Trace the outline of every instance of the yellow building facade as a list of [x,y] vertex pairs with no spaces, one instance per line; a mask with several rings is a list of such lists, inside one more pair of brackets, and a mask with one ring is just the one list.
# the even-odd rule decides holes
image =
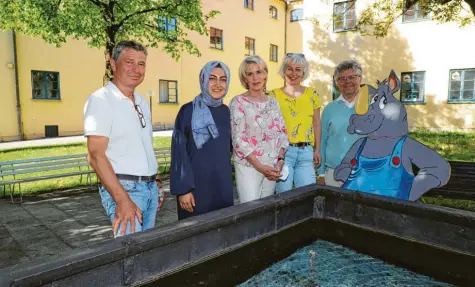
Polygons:
[[[421,100],[408,102],[407,106],[411,128],[475,130],[475,100],[449,101],[448,94],[460,94],[462,99],[469,95],[471,69],[475,69],[475,58],[472,51],[475,27],[461,29],[452,24],[440,25],[429,20],[396,23],[386,38],[361,37],[350,31],[333,31],[333,27],[328,27],[323,19],[330,19],[335,6],[318,0],[299,1],[263,0],[246,1],[240,0],[203,0],[204,11],[219,10],[220,14],[209,20],[210,32],[208,36],[189,33],[190,40],[197,45],[202,55],[198,57],[182,53],[180,60],[176,61],[158,49],[149,49],[146,77],[137,90],[151,102],[153,124],[157,126],[172,125],[180,107],[194,98],[199,92],[198,74],[205,63],[211,60],[221,60],[229,66],[231,71],[231,85],[225,102],[229,103],[232,97],[245,91],[239,81],[238,66],[247,54],[259,55],[267,62],[269,70],[268,89],[282,86],[284,82],[276,73],[286,52],[303,52],[309,61],[311,74],[306,84],[316,87],[325,104],[331,101],[333,92],[332,77],[334,66],[344,59],[355,58],[361,62],[364,70],[363,83],[372,83],[387,76],[390,68],[394,68],[400,77],[410,75],[412,82],[405,94],[418,96]],[[40,40],[22,35],[15,35],[10,31],[0,33],[0,141],[41,138],[56,135],[55,128],[59,136],[78,135],[83,134],[83,107],[88,96],[94,91],[101,87],[104,70],[104,50],[88,47],[84,41],[70,40],[59,49]],[[456,80],[449,81],[449,74],[465,85],[457,90]],[[355,18],[363,7],[356,5]],[[314,17],[318,18],[321,23],[315,25]],[[422,84],[420,72],[424,72]]]

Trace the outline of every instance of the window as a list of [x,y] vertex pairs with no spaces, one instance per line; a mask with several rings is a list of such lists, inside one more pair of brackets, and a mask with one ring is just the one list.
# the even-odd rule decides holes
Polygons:
[[176,18],[172,17],[167,17],[159,16],[158,19],[158,28],[160,32],[168,33],[173,32],[168,35],[169,40],[176,41],[177,39],[176,30],[177,32],[177,22]]
[[292,10],[290,16],[290,22],[293,22],[303,20],[304,12],[305,11],[301,8],[297,8],[297,9]]
[[334,21],[333,19],[334,27],[334,31],[336,32],[349,30],[355,28],[356,23],[355,0],[351,1],[341,2],[334,4]]
[[167,17],[159,16],[158,19],[158,24],[159,30],[165,32],[176,31],[177,29],[177,22],[176,18],[172,17]]
[[270,61],[277,62],[278,62],[278,46],[276,45],[270,44]]
[[449,102],[475,102],[475,91],[474,87],[475,79],[475,69],[463,69],[465,70],[459,69],[461,70],[451,70],[450,73],[449,98]]
[[402,21],[405,22],[410,22],[414,21],[430,19],[430,17],[429,13],[425,12],[424,9],[419,6],[418,2],[404,12]]
[[250,37],[245,37],[245,43],[246,55],[255,55],[255,39],[249,38]]
[[254,0],[244,0],[244,7],[249,9],[254,10]]
[[32,83],[32,99],[45,99],[60,100],[60,92],[59,73],[57,72],[35,71],[31,71]]
[[278,19],[278,12],[277,8],[273,6],[269,6],[269,16],[274,19]]
[[401,86],[400,99],[402,103],[424,103],[425,97],[424,98],[425,90],[424,92],[425,78],[425,72],[405,72],[401,74]]
[[178,103],[177,81],[161,80],[159,80],[159,102],[162,103]]
[[210,47],[213,48],[223,50],[223,30],[218,29],[214,28],[211,28],[210,35]]

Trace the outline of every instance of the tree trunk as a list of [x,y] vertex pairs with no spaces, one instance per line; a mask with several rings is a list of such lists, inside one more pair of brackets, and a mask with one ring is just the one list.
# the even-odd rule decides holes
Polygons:
[[103,79],[103,84],[105,85],[108,81],[112,80],[113,76],[113,72],[111,69],[110,61],[109,60],[112,56],[112,52],[113,48],[115,45],[116,44],[111,42],[113,41],[108,41],[107,45],[106,43],[106,48],[104,52],[105,60],[105,69]]

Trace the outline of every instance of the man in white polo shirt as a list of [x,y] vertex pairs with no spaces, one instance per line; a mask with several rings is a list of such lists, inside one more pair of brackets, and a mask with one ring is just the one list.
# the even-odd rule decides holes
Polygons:
[[155,222],[156,214],[159,207],[159,188],[160,182],[157,178],[157,170],[158,166],[155,158],[153,146],[153,133],[150,109],[146,100],[135,92],[135,88],[142,83],[145,73],[147,51],[142,45],[132,41],[124,41],[119,43],[114,47],[110,61],[114,77],[106,86],[93,93],[88,99],[84,108],[84,127],[87,140],[89,162],[99,177],[102,183],[100,190],[103,205],[112,222],[113,231],[115,237],[152,228]]

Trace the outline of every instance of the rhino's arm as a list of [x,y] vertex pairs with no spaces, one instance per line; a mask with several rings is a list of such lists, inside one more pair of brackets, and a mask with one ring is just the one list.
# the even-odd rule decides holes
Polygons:
[[414,180],[409,196],[409,200],[414,201],[431,189],[445,185],[449,181],[451,170],[450,164],[440,155],[435,151],[421,143],[408,137],[404,144],[402,152],[402,156],[408,156],[410,161],[420,169]]
[[338,181],[345,182],[349,176],[351,171],[351,166],[350,161],[355,157],[358,150],[360,146],[364,139],[365,138],[360,138],[355,142],[342,160],[340,164],[335,168],[334,175],[334,180]]

